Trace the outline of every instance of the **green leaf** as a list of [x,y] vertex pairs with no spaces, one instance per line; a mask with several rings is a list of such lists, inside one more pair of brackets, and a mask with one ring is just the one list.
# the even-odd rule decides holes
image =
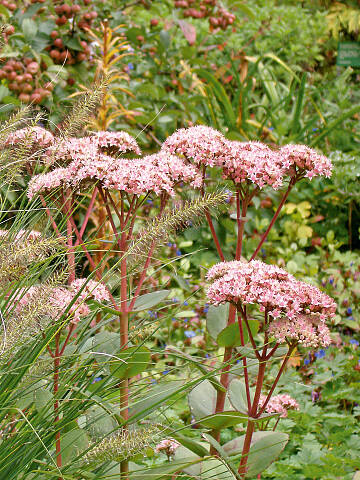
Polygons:
[[132,309],[133,312],[137,312],[152,308],[153,307],[161,302],[167,298],[170,294],[170,290],[161,290],[143,295],[137,298]]
[[138,347],[134,346],[123,350],[119,353],[115,354],[118,360],[111,361],[110,372],[117,378],[122,379],[126,378],[130,378],[144,371],[147,367],[150,361],[151,353],[149,349],[143,346]]
[[[214,414],[216,405],[217,393],[216,389],[212,385],[209,380],[204,380],[193,388],[188,395],[188,399],[189,405],[191,412],[195,418],[197,420]],[[231,404],[226,396],[224,410],[228,411],[232,410]]]
[[10,17],[10,12],[2,5],[0,5],[0,15],[5,17],[5,20],[8,21]]
[[233,110],[230,100],[223,85],[217,80],[213,74],[209,72],[204,69],[196,69],[195,72],[198,76],[203,78],[210,85],[215,96],[219,103],[222,108],[224,119],[228,127],[236,129],[236,117]]
[[35,389],[34,395],[34,399],[35,407],[38,411],[44,408],[49,407],[52,405],[53,398],[53,394],[47,389],[43,387],[36,390]]
[[86,413],[86,426],[92,437],[98,438],[106,435],[112,433],[117,426],[117,423],[113,417],[108,413],[104,409],[97,405],[90,408]]
[[[144,396],[138,400],[134,401],[133,402],[130,408],[130,412],[129,416],[137,415],[136,420],[137,421],[143,418],[151,413],[159,407],[158,402],[166,398],[173,393],[175,394],[178,389],[180,385],[178,381],[168,382],[162,384],[154,385],[148,387]],[[138,415],[139,413],[143,413],[139,416]]]
[[[229,325],[223,330],[218,334],[216,341],[219,346],[228,347],[241,346],[240,332],[238,322],[236,322]],[[257,333],[259,326],[259,322],[254,319],[247,320],[253,336]],[[243,324],[244,343],[247,343],[249,339],[248,331],[246,325]]]
[[88,448],[89,444],[88,437],[85,431],[79,428],[68,431],[62,436],[61,441],[61,450],[62,460],[64,464],[70,463],[73,459],[77,457],[80,453]]
[[244,423],[248,420],[248,416],[240,412],[232,411],[223,411],[225,412],[213,414],[202,418],[197,421],[205,427],[212,429],[216,429],[216,430],[229,427],[234,426],[240,423]]
[[[202,364],[197,358],[185,353],[173,346],[168,346],[165,351],[173,354],[177,357],[181,358],[190,362],[202,373],[206,376],[209,372],[209,369]],[[224,392],[226,391],[225,387],[215,378],[210,377],[209,380],[216,390]]]
[[[256,431],[253,435],[247,463],[248,469],[246,476],[248,478],[253,478],[267,468],[280,454],[285,447],[289,439],[289,435],[281,432],[265,431]],[[224,451],[230,456],[241,455],[244,443],[245,435],[243,435],[232,440],[223,445]]]
[[36,22],[30,18],[27,18],[23,20],[22,24],[22,28],[25,39],[29,42],[31,42],[35,37],[37,33],[38,29]]
[[[230,402],[235,409],[235,410],[243,413],[247,413],[248,409],[247,401],[246,388],[244,381],[238,379],[234,379],[230,382],[228,391],[229,393],[229,398]],[[254,396],[254,391],[250,388],[250,399],[252,403]]]
[[64,41],[65,46],[69,48],[70,49],[78,51],[83,51],[83,47],[81,46],[80,41],[78,37],[72,37],[68,38],[65,38]]
[[227,303],[222,305],[216,306],[210,305],[207,314],[206,321],[207,329],[211,337],[216,340],[218,335],[227,325],[228,318],[229,314],[229,304]]

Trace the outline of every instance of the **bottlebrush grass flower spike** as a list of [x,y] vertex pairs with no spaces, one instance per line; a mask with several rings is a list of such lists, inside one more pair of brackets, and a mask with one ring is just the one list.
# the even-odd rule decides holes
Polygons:
[[236,305],[258,304],[261,311],[266,312],[269,316],[269,333],[280,343],[290,340],[294,340],[307,346],[327,346],[330,342],[329,328],[324,323],[335,315],[336,307],[334,300],[314,286],[305,283],[296,279],[286,271],[276,266],[255,260],[248,262],[235,261],[218,263],[208,271],[207,278],[211,283],[207,290],[207,295],[211,304],[218,305],[225,302],[230,302]]
[[35,126],[31,126],[21,129],[17,130],[9,134],[4,144],[6,146],[12,146],[30,140],[34,144],[36,144],[39,148],[48,147],[54,142],[54,137],[52,133],[45,129],[41,127]]
[[[279,413],[281,418],[286,418],[288,415],[288,410],[299,410],[299,405],[296,400],[291,397],[290,395],[286,394],[281,394],[272,397],[267,404],[265,408],[266,413]],[[261,395],[260,398],[259,405],[260,409],[265,402],[266,400],[266,395]]]
[[41,285],[31,287],[18,298],[15,310],[19,316],[24,309],[31,305],[38,298],[43,298],[45,293],[47,300],[46,304],[42,304],[41,310],[37,314],[42,317],[47,316],[55,320],[63,313],[72,301],[73,303],[68,311],[71,318],[71,323],[78,323],[82,317],[88,315],[90,311],[88,306],[85,302],[90,298],[95,298],[98,302],[110,300],[109,294],[104,284],[83,278],[84,279],[78,279],[71,283],[69,287]]

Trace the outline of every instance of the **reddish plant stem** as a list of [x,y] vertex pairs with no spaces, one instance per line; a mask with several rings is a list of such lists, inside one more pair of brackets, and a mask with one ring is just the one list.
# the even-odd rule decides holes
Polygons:
[[[144,282],[146,278],[146,274],[152,258],[152,255],[154,251],[156,246],[155,240],[151,245],[143,268],[139,279],[138,284],[128,309],[131,312],[134,306],[135,302],[139,295]],[[161,198],[161,203],[158,218],[161,218],[165,208],[167,202],[167,198],[165,196]],[[136,209],[134,213],[135,216]]]
[[280,344],[277,343],[270,351],[266,357],[266,361],[268,361],[272,356],[278,348]]
[[[121,257],[120,270],[121,274],[120,295],[121,302],[120,303],[121,314],[120,319],[120,349],[126,349],[128,342],[128,317],[127,294],[127,261],[126,257],[127,243],[127,236],[125,230],[122,228],[120,243],[120,253]],[[120,382],[120,408],[121,414],[125,422],[127,422],[129,418],[129,380],[126,378]],[[128,461],[123,461],[120,463],[121,479],[127,479],[128,477],[129,468]],[[121,218],[124,219],[124,206],[122,201],[121,210]],[[122,429],[127,430],[127,424]]]
[[115,236],[116,238],[117,243],[120,250],[120,252],[122,248],[121,244],[121,240],[119,236],[118,232],[114,223],[112,216],[107,200],[106,195],[103,191],[103,190],[99,185],[99,191],[104,203],[106,209],[107,215],[108,213],[109,220]]
[[225,257],[224,256],[221,248],[220,243],[216,234],[216,232],[212,221],[211,216],[208,210],[206,210],[205,213],[206,218],[211,231],[214,242],[219,256],[221,260],[221,261],[225,261]]
[[246,216],[248,205],[248,199],[245,195],[242,201],[242,205],[240,207],[240,192],[237,188],[236,195],[237,217],[237,228],[238,226],[237,237],[236,260],[240,260],[241,258],[244,232],[244,228],[246,220]]
[[[96,198],[98,191],[97,187],[95,185],[89,205],[86,211],[83,223],[80,229],[80,236],[81,238],[85,230],[91,215]],[[75,242],[74,246],[77,246],[79,243],[79,239]]]
[[[248,409],[250,409],[251,405],[250,389],[249,382],[247,364],[247,360],[246,356],[242,356],[243,370],[244,374],[244,378],[245,384]],[[243,347],[245,344],[244,339],[244,335],[242,322],[241,316],[240,318],[239,314],[237,315],[239,328],[241,346]]]
[[[72,226],[76,236],[77,236],[78,245],[81,247],[85,254],[88,260],[90,265],[95,273],[96,277],[100,282],[102,280],[102,276],[100,271],[97,268],[97,266],[94,261],[86,247],[80,234],[72,217],[70,217],[70,221],[72,222]],[[108,287],[105,284],[105,286],[107,290],[111,301],[113,305],[116,310],[120,310]]]
[[[56,430],[57,424],[59,421],[59,402],[57,398],[59,387],[59,380],[60,356],[60,337],[62,333],[58,332],[55,337],[55,343],[54,366],[53,389],[55,399],[54,406],[54,426]],[[55,437],[56,461],[57,466],[59,469],[62,467],[61,444],[61,435],[60,430],[56,432]],[[60,476],[58,480],[64,480]]]
[[[225,347],[224,355],[223,360],[223,366],[221,370],[220,383],[224,386],[225,391],[217,391],[217,396],[216,400],[215,413],[222,413],[224,410],[225,401],[229,383],[229,372],[231,365],[230,361],[232,356],[233,347]],[[235,322],[236,313],[236,309],[234,305],[230,303],[228,322],[227,324],[229,325]],[[211,434],[215,440],[219,442],[220,438],[220,430],[214,429]],[[218,456],[218,453],[212,445],[210,448],[210,454]]]
[[72,216],[72,198],[70,192],[68,192],[68,198],[65,198],[65,195],[63,193],[62,198],[66,216],[67,230],[67,242],[68,250],[67,254],[69,271],[69,276],[68,283],[71,284],[75,279],[75,253],[73,243],[73,239]]
[[271,221],[264,234],[263,234],[257,247],[250,259],[251,262],[257,255],[261,248],[263,244],[266,240],[268,235],[279,215],[281,210],[287,199],[289,194],[295,183],[296,181],[294,176],[290,181],[289,185],[279,204],[275,213]]
[[[248,457],[255,425],[253,421],[249,418],[242,452],[242,455],[238,471],[238,472],[244,479],[247,470],[246,466],[247,466]],[[262,358],[259,362],[258,372],[254,398],[249,414],[249,416],[256,418],[262,388],[263,384],[266,366],[266,363]]]
[[289,345],[289,349],[285,357],[277,375],[269,392],[260,410],[257,415],[258,417],[264,412],[267,405],[270,400],[271,397],[273,392],[276,387],[281,375],[282,374],[291,355],[296,346],[295,344],[291,344],[293,345]]
[[68,334],[66,338],[60,351],[60,357],[62,356],[68,343],[75,328],[75,324],[72,323],[69,327]]

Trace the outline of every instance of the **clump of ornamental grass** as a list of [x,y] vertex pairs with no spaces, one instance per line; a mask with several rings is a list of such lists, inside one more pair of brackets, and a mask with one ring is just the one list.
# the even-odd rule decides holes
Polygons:
[[159,247],[167,241],[170,235],[178,233],[190,226],[194,227],[199,225],[207,212],[211,212],[215,216],[228,199],[228,194],[224,191],[219,191],[206,194],[194,200],[189,200],[185,202],[177,208],[170,209],[163,214],[160,218],[155,218],[146,225],[140,232],[138,236],[133,242],[129,249],[132,258],[138,260],[143,256],[143,252],[148,250],[150,245],[154,243]]
[[22,278],[29,272],[29,268],[32,264],[44,261],[49,256],[56,253],[61,247],[59,239],[52,237],[45,238],[38,232],[29,232],[23,231],[14,236],[7,233],[0,236],[0,284],[3,288],[7,284],[18,281]]
[[121,430],[108,436],[93,446],[86,454],[83,459],[87,464],[95,464],[102,463],[106,461],[115,461],[120,462],[127,460],[136,455],[141,454],[145,455],[148,448],[156,444],[160,437],[161,431],[157,425],[149,425],[131,430]]

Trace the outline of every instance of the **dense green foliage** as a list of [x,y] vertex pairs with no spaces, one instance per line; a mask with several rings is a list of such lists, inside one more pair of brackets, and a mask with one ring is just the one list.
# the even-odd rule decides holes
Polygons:
[[[155,151],[175,129],[201,123],[222,131],[229,139],[262,141],[270,144],[305,143],[328,154],[335,164],[332,179],[299,183],[290,195],[258,258],[279,265],[300,279],[315,284],[335,299],[339,308],[332,328],[332,347],[308,352],[297,347],[276,391],[296,397],[301,409],[280,420],[280,431],[291,435],[279,458],[262,473],[260,478],[306,480],[353,479],[360,468],[359,418],[360,356],[360,235],[359,166],[360,116],[359,69],[335,66],[337,38],[355,39],[360,16],[358,2],[342,2],[345,12],[353,11],[336,30],[333,24],[334,2],[254,1],[227,0],[221,3],[236,16],[234,23],[223,29],[212,28],[207,18],[190,18],[171,1],[83,1],[67,15],[56,8],[73,2],[46,1],[0,2],[1,20],[12,25],[4,35],[0,76],[0,110],[3,120],[22,104],[32,102],[34,113],[44,114],[41,122],[54,132],[61,132],[63,118],[76,97],[105,75],[108,94],[97,115],[82,119],[88,130],[124,130],[135,136],[145,153]],[[205,329],[211,313],[205,298],[205,271],[219,260],[207,224],[183,224],[176,234],[173,230],[155,253],[159,263],[149,269],[145,289],[129,318],[131,347],[121,352],[117,324],[119,313],[94,301],[89,303],[90,313],[78,325],[75,338],[65,348],[60,374],[60,421],[54,426],[52,417],[54,368],[47,350],[60,331],[65,339],[69,318],[63,311],[55,325],[50,323],[30,334],[0,366],[0,421],[3,440],[0,444],[0,478],[17,480],[56,479],[60,475],[55,460],[55,435],[60,429],[63,434],[63,479],[119,479],[119,461],[130,459],[133,479],[169,479],[185,467],[179,478],[234,478],[219,460],[207,460],[201,477],[192,464],[194,453],[207,458],[205,428],[195,422],[186,396],[203,378],[216,382],[223,351]],[[15,234],[22,228],[39,230],[53,239],[52,223],[40,203],[29,204],[25,192],[30,172],[23,170],[12,179],[4,177],[1,189],[1,222]],[[118,431],[124,424],[119,405],[119,384],[131,377],[130,411],[133,419],[129,428],[139,440],[117,455],[92,463],[90,447]],[[265,190],[250,203],[243,256],[248,258],[268,225],[279,200],[279,192]],[[22,287],[48,281],[53,270],[65,268],[65,250],[60,247],[43,258],[32,259],[29,274],[12,280],[10,298],[23,293]],[[86,240],[89,251],[105,249],[106,280],[119,297],[119,264],[115,245],[108,239],[98,241],[104,219],[97,211]],[[231,194],[213,222],[226,258],[233,258],[235,250],[235,198]],[[187,451],[188,465],[179,453],[173,459],[155,450],[156,443],[167,436],[179,441]],[[146,197],[134,233],[146,227],[146,218],[155,216],[160,202]],[[244,433],[241,423],[222,429],[221,445]],[[76,253],[83,276],[94,274],[80,248]],[[90,199],[85,194],[79,202],[76,220],[82,222]],[[58,204],[52,203],[55,218],[65,232],[65,217]],[[10,307],[9,290],[2,288],[0,301],[3,312]],[[104,32],[118,40],[106,58]],[[265,380],[268,385],[277,376],[274,365]],[[12,168],[8,158],[1,158],[2,172]],[[207,181],[215,191],[220,183],[216,175]],[[179,202],[189,197],[181,187],[177,192]],[[158,432],[145,431],[150,422],[157,423]],[[232,189],[226,181],[220,186]]]

